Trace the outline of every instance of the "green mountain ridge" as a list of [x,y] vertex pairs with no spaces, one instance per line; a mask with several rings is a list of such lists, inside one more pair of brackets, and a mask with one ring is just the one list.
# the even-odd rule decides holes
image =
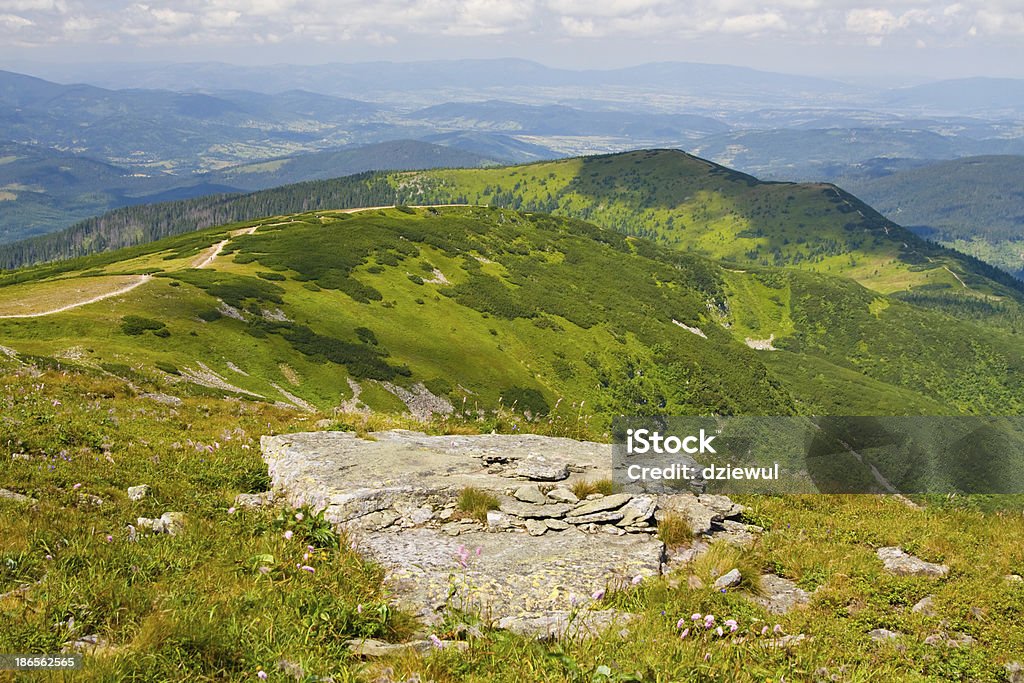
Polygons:
[[[849,280],[818,273],[756,267],[740,270],[571,219],[487,207],[401,208],[354,213],[316,212],[197,232],[126,250],[17,272],[0,279],[0,303],[5,314],[57,306],[54,292],[110,290],[148,272],[155,276],[118,297],[37,318],[0,319],[1,343],[19,352],[158,383],[173,391],[194,391],[328,409],[344,403],[386,412],[406,409],[400,396],[434,394],[467,411],[513,405],[532,414],[592,415],[599,424],[618,414],[1012,414],[1024,407],[1024,390],[1016,379],[1024,368],[1024,354],[1015,335],[965,322],[875,293]],[[222,240],[228,240],[219,256],[194,269]]]

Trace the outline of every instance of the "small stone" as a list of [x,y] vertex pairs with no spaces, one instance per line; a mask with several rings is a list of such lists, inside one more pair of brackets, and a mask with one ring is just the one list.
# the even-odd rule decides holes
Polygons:
[[526,519],[526,529],[531,536],[542,536],[547,532],[548,528],[544,521],[533,519]]
[[879,628],[878,629],[874,629],[868,632],[868,636],[873,640],[880,642],[890,640],[894,640],[903,635],[898,632],[892,631],[887,629]]
[[346,527],[354,530],[373,531],[378,531],[391,526],[401,517],[395,510],[386,509],[370,513],[357,518],[346,523]]
[[696,498],[700,504],[727,519],[737,517],[746,511],[746,507],[734,502],[726,496],[722,495],[706,494],[702,494]]
[[645,523],[654,516],[656,506],[656,502],[654,498],[650,496],[638,496],[631,499],[627,504],[622,507],[623,518],[616,524],[621,527],[626,527],[640,523]]
[[437,514],[438,519],[442,521],[446,521],[450,519],[454,513],[454,509],[446,508]]
[[934,596],[929,595],[923,598],[913,605],[911,609],[912,613],[917,613],[927,617],[935,616],[936,612],[934,605]]
[[584,500],[588,501],[597,500],[604,497],[604,494],[595,492],[587,495]]
[[771,614],[783,614],[810,602],[810,594],[798,586],[791,580],[769,573],[761,576],[760,583],[761,593],[753,598],[755,602],[761,605]]
[[0,500],[5,500],[17,503],[28,504],[30,505],[39,502],[34,498],[5,489],[0,488]]
[[548,492],[547,497],[557,502],[562,502],[572,504],[574,505],[579,502],[578,497],[569,489],[562,487],[556,487],[556,488]]
[[564,530],[569,528],[571,526],[563,520],[548,518],[543,520],[548,529],[559,531]]
[[496,530],[501,530],[509,528],[511,525],[511,521],[508,515],[502,512],[494,510],[487,511],[486,520],[488,528]]
[[450,522],[443,525],[441,528],[443,532],[450,536],[456,537],[463,531],[464,527],[461,523],[457,522]]
[[[373,639],[353,639],[345,642],[353,656],[361,658],[371,658],[388,657],[413,654],[427,654],[439,646],[430,640],[414,641],[403,643],[388,643]],[[468,641],[438,641],[441,649],[449,647],[459,650],[464,650],[468,648]]]
[[101,507],[104,503],[103,499],[95,495],[82,492],[78,494],[77,500],[80,505],[95,507]]
[[547,499],[537,486],[533,485],[524,485],[515,490],[513,495],[518,501],[541,505],[547,502]]
[[601,524],[617,522],[622,518],[623,514],[622,510],[609,510],[578,516],[569,516],[564,519],[568,522],[576,525],[587,524]]
[[434,518],[434,509],[429,505],[425,505],[411,511],[406,517],[414,525],[418,526],[424,524]]
[[270,491],[255,493],[244,493],[236,495],[234,503],[236,507],[247,509],[256,509],[268,506],[273,504],[276,498],[274,492]]
[[569,472],[566,464],[552,462],[543,457],[531,454],[516,463],[515,472],[517,476],[535,481],[560,481],[568,478]]
[[140,501],[148,495],[150,491],[150,486],[145,484],[129,487],[127,488],[127,495],[130,501]]
[[601,525],[600,530],[611,535],[621,536],[627,534],[626,530],[615,526],[609,525]]
[[578,517],[609,510],[616,510],[632,500],[633,495],[628,493],[611,494],[595,500],[580,503],[571,511],[570,515]]
[[1020,575],[1016,574],[1010,574],[1004,577],[1007,582],[1014,583],[1020,583],[1024,582],[1024,578]]
[[561,503],[541,505],[537,505],[509,499],[502,502],[499,507],[500,511],[505,513],[526,519],[532,518],[539,519],[550,517],[551,518],[562,518],[570,511],[571,506],[567,504]]
[[892,574],[906,576],[919,576],[935,578],[944,577],[949,571],[948,566],[925,561],[907,553],[900,547],[883,547],[876,550],[876,555],[883,563],[885,569]]
[[1014,661],[1006,664],[1005,669],[1007,673],[1007,679],[1008,683],[1024,683],[1024,664],[1018,661]]
[[28,461],[32,460],[32,456],[28,454],[22,453],[15,453],[11,455],[11,459],[18,460]]
[[738,586],[742,579],[742,575],[738,569],[734,568],[725,574],[716,579],[713,585],[714,589],[719,590]]
[[185,526],[185,517],[184,513],[178,512],[166,512],[159,518],[163,523],[163,532],[171,536],[175,536],[183,530]]
[[306,674],[305,670],[300,663],[287,659],[283,659],[278,661],[278,668],[284,675],[292,678],[297,681],[301,681],[306,678]]

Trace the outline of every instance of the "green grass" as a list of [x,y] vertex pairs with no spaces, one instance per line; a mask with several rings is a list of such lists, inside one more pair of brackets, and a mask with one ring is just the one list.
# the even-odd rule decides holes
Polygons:
[[[0,652],[53,652],[74,635],[100,634],[113,649],[90,657],[76,680],[252,680],[261,668],[276,677],[281,659],[301,664],[307,675],[347,680],[404,679],[414,674],[435,681],[610,680],[807,680],[822,668],[844,680],[889,681],[1001,680],[1004,665],[1024,649],[1024,633],[1012,627],[1024,613],[1024,588],[1001,577],[1024,572],[1024,518],[1018,509],[983,512],[968,499],[939,500],[916,511],[892,499],[869,496],[744,497],[748,520],[769,530],[753,548],[742,551],[718,545],[688,571],[607,595],[606,605],[636,614],[625,639],[614,631],[591,640],[544,643],[488,629],[466,631],[465,616],[450,614],[441,626],[425,630],[396,608],[381,584],[381,570],[359,558],[309,510],[239,510],[229,513],[235,494],[265,488],[268,474],[257,453],[259,435],[308,428],[314,419],[261,403],[188,396],[176,407],[139,396],[160,386],[128,383],[99,371],[58,364],[47,370],[0,358],[3,416],[0,435],[7,451],[32,456],[8,461],[0,471],[0,486],[39,498],[36,508],[0,503],[0,593],[31,584],[20,596],[0,599]],[[406,638],[417,632],[468,640],[469,651],[442,650],[367,664],[353,660],[341,643],[350,637]],[[747,599],[760,571],[773,571],[814,592],[808,608],[775,618]],[[950,577],[939,581],[889,576],[882,571],[873,548],[897,544],[924,558],[950,565]],[[425,424],[406,418],[365,415],[347,417],[357,429],[418,428],[431,432],[511,430],[513,422]],[[178,536],[143,536],[130,543],[125,526],[139,516],[156,516],[171,509],[187,514],[186,530]],[[742,643],[705,631],[681,640],[675,622],[696,612],[737,620]],[[923,638],[942,628],[974,637],[973,647],[950,650],[924,645]],[[777,624],[787,634],[806,634],[808,640],[788,648],[768,647],[759,629]],[[749,582],[725,594],[710,589],[712,579],[737,566]],[[871,628],[888,628],[905,634],[897,644],[876,644],[865,635]],[[930,618],[910,612],[910,606],[931,593],[938,613]],[[150,483],[151,495],[138,503],[127,500],[127,486]],[[80,493],[102,497],[102,507],[80,503]],[[701,576],[705,588],[690,588],[688,574]],[[295,564],[314,567],[312,575]]]
[[478,521],[485,524],[487,520],[487,513],[498,508],[500,502],[492,494],[474,487],[465,487],[460,491],[458,501],[458,509],[470,518]]

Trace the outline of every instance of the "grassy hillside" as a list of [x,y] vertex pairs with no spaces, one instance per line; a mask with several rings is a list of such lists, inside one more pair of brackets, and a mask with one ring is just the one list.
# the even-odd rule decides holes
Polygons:
[[1024,244],[1024,194],[1019,181],[1024,174],[1024,156],[1008,156],[968,157],[895,172],[876,177],[842,179],[841,184],[862,197],[886,215],[910,227],[920,234],[996,265],[1019,277],[1024,276]]
[[313,213],[251,223],[204,231],[137,248],[12,273],[0,279],[0,315],[41,313],[68,305],[52,292],[82,289],[81,298],[115,291],[130,279],[150,277],[122,296],[40,317],[0,319],[0,340],[22,354],[68,359],[124,376],[144,375],[192,392],[197,384],[218,394],[327,409],[349,400],[383,411],[404,410],[397,387],[424,395],[427,390],[467,412],[513,404],[533,415],[594,416],[599,426],[614,414],[807,414],[1012,413],[1024,407],[1024,390],[1015,379],[1024,368],[1024,353],[1013,334],[965,323],[871,291],[851,281],[820,274],[768,268],[736,269],[577,221],[491,208],[400,209]]
[[106,244],[133,245],[132,236],[176,234],[198,226],[256,218],[260,216],[361,206],[461,202],[532,210],[581,219],[630,235],[646,237],[674,247],[736,264],[740,268],[752,266],[782,266],[849,277],[882,294],[913,289],[950,290],[961,296],[985,300],[997,297],[1013,300],[1021,298],[1018,281],[991,266],[928,242],[889,221],[856,198],[831,185],[768,183],[678,151],[655,150],[542,162],[503,168],[375,174],[286,186],[237,198],[222,197],[153,207],[137,207],[84,223],[66,233],[0,249],[0,264],[9,267],[37,260],[88,253]]

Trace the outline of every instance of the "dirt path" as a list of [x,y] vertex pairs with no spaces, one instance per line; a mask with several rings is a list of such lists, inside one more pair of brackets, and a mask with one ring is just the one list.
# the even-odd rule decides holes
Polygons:
[[961,279],[959,275],[952,270],[947,266],[943,266],[947,272],[948,272],[965,288],[969,289],[965,282]]
[[125,286],[113,291],[109,292],[81,301],[76,302],[54,309],[42,312],[21,314],[0,315],[0,319],[27,318],[36,318],[63,312],[82,306],[98,302],[110,298],[124,294],[134,289],[147,282],[151,279],[151,275],[140,275],[137,280]]
[[192,267],[198,269],[206,268],[221,252],[226,245],[235,237],[242,234],[252,234],[257,230],[259,226],[252,226],[254,227],[238,230],[230,233],[228,238],[210,247],[205,254],[198,256]]

